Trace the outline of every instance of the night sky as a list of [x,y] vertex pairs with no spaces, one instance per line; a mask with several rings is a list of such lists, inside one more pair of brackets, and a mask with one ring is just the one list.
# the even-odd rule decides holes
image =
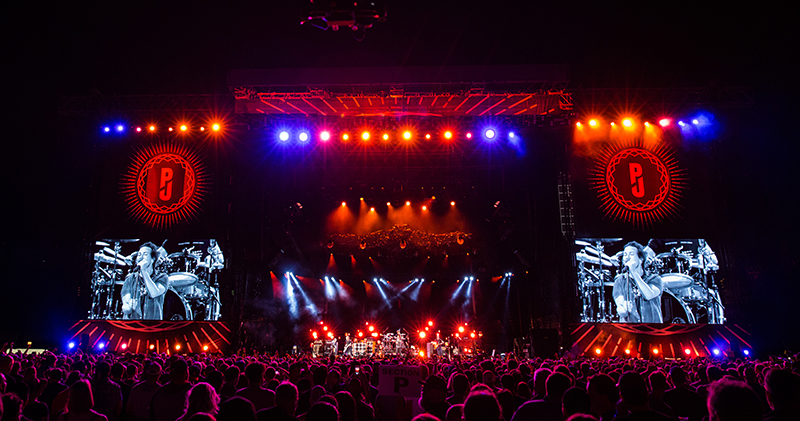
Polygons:
[[752,244],[753,254],[744,257],[766,287],[755,304],[776,315],[777,326],[791,327],[789,307],[800,292],[800,235],[795,208],[798,202],[796,107],[799,3],[795,2],[656,2],[424,1],[389,1],[388,20],[368,29],[364,41],[356,41],[349,28],[334,32],[301,25],[301,2],[75,2],[14,4],[3,13],[6,32],[3,54],[6,129],[3,158],[4,233],[2,237],[3,273],[0,312],[0,340],[33,338],[52,342],[75,310],[70,305],[70,279],[79,275],[80,248],[87,234],[80,224],[90,192],[91,139],[76,139],[64,134],[87,122],[57,115],[58,97],[64,95],[227,93],[226,72],[243,68],[421,66],[568,63],[571,69],[570,88],[610,88],[740,86],[753,87],[756,105],[745,111],[737,110],[736,133],[725,133],[740,156],[742,185],[732,196],[740,204],[734,229],[743,231],[743,243]]

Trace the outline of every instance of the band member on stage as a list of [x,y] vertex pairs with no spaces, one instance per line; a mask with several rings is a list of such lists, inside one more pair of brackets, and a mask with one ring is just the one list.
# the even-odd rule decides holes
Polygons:
[[659,275],[645,270],[643,264],[646,255],[644,246],[636,242],[631,242],[625,245],[622,257],[623,267],[615,279],[612,294],[614,300],[617,306],[617,311],[620,317],[620,322],[649,323],[663,323],[661,309],[661,295],[663,291],[662,281]]
[[154,271],[154,263],[158,256],[157,246],[150,242],[146,242],[140,248],[136,257],[136,266],[127,277],[123,286],[122,294],[123,308],[123,319],[130,319],[142,318],[148,320],[163,320],[163,312],[164,296],[167,290],[169,280],[167,274]]

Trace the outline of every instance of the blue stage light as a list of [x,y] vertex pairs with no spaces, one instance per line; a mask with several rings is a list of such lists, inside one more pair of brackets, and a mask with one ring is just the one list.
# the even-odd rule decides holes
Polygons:
[[749,356],[750,355],[750,351],[746,349],[744,351],[745,356]]
[[116,128],[117,132],[123,132],[124,130],[124,126],[122,125],[117,125]]
[[105,348],[105,343],[100,342],[98,345],[98,349],[102,350],[103,349]]
[[111,129],[109,126],[105,126],[104,128],[103,126],[103,132],[108,133],[112,130]]
[[75,348],[75,343],[73,342],[69,342],[68,344],[68,348],[71,349]]
[[302,142],[307,142],[309,139],[309,133],[305,131],[301,131],[298,136],[299,141]]
[[489,128],[484,131],[484,137],[487,139],[491,140],[495,138],[496,136],[496,131],[493,129]]
[[720,354],[720,350],[715,348],[716,349],[712,349],[714,350],[712,351],[715,356],[721,355]]
[[289,140],[289,132],[287,131],[281,131],[279,134],[279,140],[284,141],[284,142]]
[[512,131],[513,132],[509,132],[508,136],[510,139],[514,139],[516,136],[514,132]]

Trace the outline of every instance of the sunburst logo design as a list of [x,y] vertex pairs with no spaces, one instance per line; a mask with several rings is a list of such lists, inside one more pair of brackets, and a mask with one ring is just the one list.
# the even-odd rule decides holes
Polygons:
[[664,144],[649,146],[639,139],[609,143],[603,148],[595,160],[595,164],[590,172],[589,181],[598,194],[605,217],[627,221],[638,227],[652,226],[656,222],[677,218],[680,207],[679,202],[687,185],[686,172],[680,167],[673,150]]
[[146,147],[135,153],[132,162],[122,180],[122,189],[130,214],[136,219],[155,228],[166,228],[176,223],[192,219],[198,214],[203,195],[207,193],[208,177],[198,153],[183,146],[168,143]]

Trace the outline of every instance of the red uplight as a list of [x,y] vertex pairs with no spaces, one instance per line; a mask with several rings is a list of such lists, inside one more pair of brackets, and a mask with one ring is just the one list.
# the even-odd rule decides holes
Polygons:
[[602,351],[601,350],[600,348],[596,348],[595,351],[596,354],[599,355],[600,355]]
[[687,356],[691,354],[691,350],[687,348],[687,349],[684,350],[684,351]]
[[631,351],[630,349],[625,349],[625,353],[626,355],[630,355]]
[[659,353],[659,352],[658,348],[653,348],[652,352],[654,355],[658,355]]
[[123,350],[127,349],[127,345],[128,344],[124,343],[122,345],[121,343],[121,347]]
[[136,132],[141,132],[142,130],[142,128],[141,127],[137,127],[136,130]]
[[342,202],[341,205],[342,207],[346,207],[346,202]]
[[599,124],[598,120],[594,119],[592,119],[588,122],[591,127],[597,127]]
[[671,120],[667,118],[664,118],[659,120],[659,125],[663,127],[667,127],[671,124]]
[[431,135],[430,134],[426,134],[425,137],[426,139],[430,139],[431,137]]
[[209,348],[208,345],[204,345],[203,347],[203,351],[208,351]]

